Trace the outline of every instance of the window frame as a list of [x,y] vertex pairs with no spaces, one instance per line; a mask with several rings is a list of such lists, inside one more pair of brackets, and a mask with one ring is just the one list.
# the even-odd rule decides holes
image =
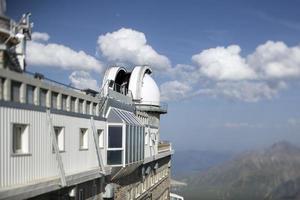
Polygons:
[[[88,132],[89,134],[89,129],[87,128],[79,128],[79,150],[82,151],[87,151],[89,148],[89,137],[88,139],[89,135]],[[86,143],[86,147],[82,146],[81,143],[81,137],[82,139],[81,134],[82,134],[81,130],[84,129],[85,129],[86,139],[87,139]]]
[[[114,166],[125,166],[125,159],[126,154],[125,150],[126,132],[126,125],[122,123],[108,123],[107,126],[106,139],[105,137],[106,143],[106,159],[107,165]],[[117,127],[122,127],[122,146],[117,148],[110,148],[109,145],[109,128],[110,126]],[[110,151],[121,151],[121,162],[118,164],[108,164],[108,152]]]
[[[56,138],[58,147],[59,153],[62,153],[66,151],[65,148],[65,127],[63,126],[57,126],[59,125],[55,126],[57,125],[53,126],[55,137]],[[63,149],[61,150],[59,145],[59,141],[57,140],[60,138],[57,138],[55,130],[56,128],[60,128],[62,132],[63,136],[62,135],[63,139]],[[55,153],[53,146],[52,145],[53,153]]]
[[[11,132],[10,137],[11,143],[10,141],[11,156],[30,156],[33,154],[31,154],[30,137],[30,124],[28,123],[22,123],[16,122],[12,122],[11,125]],[[25,126],[24,132],[25,130],[27,133],[27,152],[23,151],[17,152],[14,150],[14,126],[16,125]]]
[[[97,128],[98,143],[100,149],[103,149],[105,145],[104,129],[103,128],[99,128],[98,130]],[[101,131],[100,135],[99,132],[99,131]]]

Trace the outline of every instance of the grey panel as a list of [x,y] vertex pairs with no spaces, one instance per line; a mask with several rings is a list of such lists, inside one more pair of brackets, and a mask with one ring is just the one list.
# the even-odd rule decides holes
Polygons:
[[122,118],[120,118],[120,117],[115,111],[115,109],[111,109],[111,110],[108,116],[107,121],[113,123],[123,123]]

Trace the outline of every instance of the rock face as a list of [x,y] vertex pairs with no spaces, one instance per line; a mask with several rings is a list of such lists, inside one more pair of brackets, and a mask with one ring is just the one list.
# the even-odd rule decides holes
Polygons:
[[216,200],[221,199],[228,199],[232,200],[239,199],[248,200],[259,199],[290,199],[288,200],[300,199],[300,148],[297,147],[287,142],[279,142],[264,150],[244,153],[216,167],[211,168],[207,171],[190,176],[185,180],[189,185],[183,189],[182,193],[188,200],[205,199],[207,200],[212,199]]

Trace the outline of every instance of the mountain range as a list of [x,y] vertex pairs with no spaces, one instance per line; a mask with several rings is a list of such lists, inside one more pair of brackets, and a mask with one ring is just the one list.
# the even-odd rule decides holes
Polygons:
[[186,200],[272,200],[295,200],[300,199],[300,148],[287,142],[283,141],[274,144],[266,149],[246,152],[220,163],[203,171],[193,172],[179,180],[187,183],[187,186],[180,188],[178,192],[184,196]]

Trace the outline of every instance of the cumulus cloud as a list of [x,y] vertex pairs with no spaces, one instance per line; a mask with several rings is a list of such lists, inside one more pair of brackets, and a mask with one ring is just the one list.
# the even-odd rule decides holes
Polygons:
[[238,45],[231,45],[227,47],[217,47],[204,50],[199,53],[192,56],[192,60],[197,66],[181,65],[176,65],[172,70],[173,77],[176,76],[177,81],[186,83],[186,87],[193,88],[193,91],[188,91],[194,95],[206,95],[216,97],[224,97],[235,100],[239,100],[249,102],[256,102],[263,99],[271,99],[277,96],[281,90],[286,89],[290,80],[300,79],[300,46],[289,47],[283,42],[266,41],[268,42],[257,46],[254,52],[245,56],[240,55],[241,49]]
[[247,65],[246,60],[239,55],[241,50],[239,46],[235,45],[232,45],[227,47],[218,47],[205,50],[198,54],[192,56],[192,60],[199,66],[200,73],[210,78],[217,80],[236,80],[255,79],[256,75],[255,71]]
[[76,51],[66,46],[60,44],[52,43],[44,43],[49,39],[49,35],[45,33],[33,33],[33,41],[28,42],[27,51],[27,61],[29,65],[36,66],[41,66],[54,67],[71,70],[85,70],[90,71],[101,72],[103,68],[102,63],[94,57],[87,54],[83,51]]
[[189,97],[190,93],[192,89],[189,85],[178,81],[170,81],[164,83],[160,86],[161,94],[162,95],[161,98],[163,101],[176,100],[177,100]]
[[35,41],[47,41],[51,38],[50,37],[47,33],[35,32],[33,33],[32,34],[32,40]]
[[256,102],[263,99],[271,99],[276,96],[277,96],[279,91],[286,88],[286,84],[283,82],[276,83],[256,82],[243,81],[241,82],[219,82],[214,85],[210,88],[209,89],[205,89],[201,94],[205,94],[217,97],[222,97],[222,96],[232,100],[238,100],[248,102]]
[[289,47],[283,42],[266,41],[266,43],[258,46],[253,54],[249,55],[247,59],[250,66],[255,69],[262,79],[272,79],[276,78],[279,79],[300,78],[300,46]]
[[77,88],[81,89],[85,89],[90,88],[88,89],[98,90],[99,88],[96,80],[91,77],[90,73],[89,73],[85,71],[73,71],[69,77],[69,79],[71,83],[71,85]]
[[138,65],[149,65],[153,68],[161,71],[169,69],[171,66],[170,60],[165,56],[158,53],[147,43],[146,37],[144,33],[131,29],[126,28],[122,28],[114,32],[104,34],[99,36],[98,41],[98,45],[99,49],[104,57],[110,61],[117,62],[123,62]]

